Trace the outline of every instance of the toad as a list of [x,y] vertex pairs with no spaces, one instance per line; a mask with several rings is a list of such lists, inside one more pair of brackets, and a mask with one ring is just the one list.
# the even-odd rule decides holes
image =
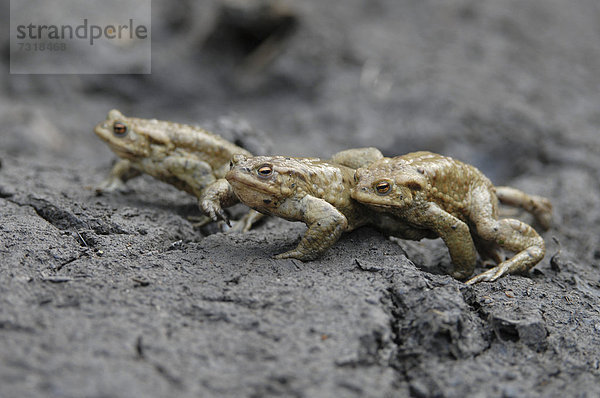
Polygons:
[[[127,117],[117,110],[111,110],[106,119],[95,127],[94,131],[121,159],[115,165],[108,176],[96,189],[98,193],[125,189],[125,183],[131,179],[145,173],[198,197],[199,207],[209,216],[202,219],[201,225],[213,220],[222,219],[229,223],[223,208],[239,202],[224,177],[228,170],[231,157],[236,154],[251,156],[250,152],[218,136],[198,127],[166,121]],[[246,232],[261,215],[255,212],[250,212],[233,227]]]
[[[448,248],[453,263],[452,276],[459,279],[468,278],[473,273],[478,253],[484,258],[489,258],[498,263],[495,267],[470,279],[466,283],[471,284],[483,281],[493,281],[508,273],[525,272],[541,261],[545,254],[545,242],[532,227],[516,219],[498,217],[499,198],[509,204],[519,206],[529,211],[546,227],[550,224],[552,207],[548,199],[529,195],[510,187],[494,187],[489,179],[474,167],[448,157],[428,152],[416,152],[392,158],[382,158],[355,172],[356,184],[351,193],[352,198],[376,211],[389,214],[416,229],[430,231],[437,237],[441,237]],[[501,257],[499,248],[517,253],[506,260]]]

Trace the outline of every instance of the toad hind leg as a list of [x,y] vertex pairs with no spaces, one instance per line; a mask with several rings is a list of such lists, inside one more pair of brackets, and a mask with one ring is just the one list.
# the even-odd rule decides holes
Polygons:
[[264,215],[252,209],[251,209],[241,218],[233,223],[231,230],[231,232],[248,232],[257,221],[264,217]]
[[187,220],[193,224],[191,225],[195,228],[200,228],[214,221],[209,217],[205,215],[201,215],[199,216],[187,216]]
[[495,186],[496,194],[501,203],[511,206],[521,208],[532,214],[543,229],[548,230],[552,221],[552,204],[548,199],[540,196],[532,195],[511,187],[501,186],[496,188]]
[[[214,177],[212,167],[206,162],[193,157],[173,155],[171,156],[167,156],[163,161],[164,167],[168,170],[171,175],[175,176],[184,184],[188,187],[187,191],[194,194],[197,198],[201,198],[201,193],[203,189],[216,181],[216,178]],[[150,168],[151,166],[146,167]]]
[[510,273],[525,272],[541,261],[545,254],[545,245],[543,240],[532,227],[516,219],[502,219],[489,221],[477,225],[478,234],[484,239],[496,242],[501,247],[516,253],[513,257],[500,263],[495,267],[468,280],[465,284],[474,284],[483,281],[494,281],[506,274]]
[[328,161],[331,162],[355,169],[363,167],[368,167],[369,165],[383,157],[382,153],[377,149],[373,147],[367,147],[363,148],[357,148],[349,149],[335,153]]
[[[331,204],[322,199],[307,195],[300,200],[300,205],[296,202],[288,205],[293,209],[302,209],[298,218],[305,222],[308,228],[297,247],[287,252],[274,256],[276,259],[295,258],[304,261],[312,260],[319,256],[336,242],[349,225],[345,216]],[[288,203],[284,202],[280,207],[287,207]]]

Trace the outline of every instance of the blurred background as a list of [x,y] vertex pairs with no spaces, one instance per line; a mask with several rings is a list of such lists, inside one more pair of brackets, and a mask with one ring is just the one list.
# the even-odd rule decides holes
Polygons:
[[[593,0],[579,0],[567,3],[559,0],[518,1],[440,0],[410,1],[380,0],[371,1],[351,0],[338,3],[316,1],[209,0],[172,2],[152,0],[152,73],[148,75],[8,75],[8,37],[3,35],[0,83],[0,148],[14,155],[66,157],[97,167],[112,157],[91,131],[112,107],[127,115],[201,124],[224,115],[237,115],[269,135],[276,153],[323,156],[351,146],[377,146],[389,155],[427,149],[458,157],[479,166],[499,184],[524,173],[543,173],[548,164],[585,161],[580,158],[599,149],[600,101],[600,4]],[[8,0],[3,0],[2,25],[8,27]],[[583,151],[571,157],[569,151]]]
[[[83,396],[391,396],[557,396],[582,396],[600,386],[598,341],[600,289],[600,6],[599,0],[346,0],[342,1],[156,0],[152,2],[152,74],[122,75],[9,75],[9,37],[0,35],[0,271],[0,395],[15,396]],[[305,226],[271,218],[246,235],[218,234],[206,236],[193,228],[186,216],[198,214],[196,199],[147,176],[132,181],[134,194],[97,196],[91,188],[105,177],[116,157],[92,131],[113,107],[128,115],[214,127],[221,120],[243,120],[262,133],[253,150],[289,155],[326,157],[347,147],[376,146],[389,156],[424,149],[452,156],[477,166],[496,184],[507,184],[553,200],[555,223],[545,234],[547,257],[525,277],[508,277],[468,289],[444,273],[450,260],[442,241],[393,243],[368,228],[345,236],[322,260],[300,264],[271,260],[270,255],[293,247]],[[0,25],[9,27],[9,0],[0,0]],[[103,14],[108,3],[90,0],[89,15]],[[37,12],[62,13],[55,2],[45,1]],[[65,54],[64,68],[81,60]]]

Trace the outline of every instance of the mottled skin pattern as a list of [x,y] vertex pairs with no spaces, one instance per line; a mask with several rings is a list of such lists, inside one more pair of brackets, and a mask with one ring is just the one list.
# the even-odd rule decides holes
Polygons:
[[351,189],[354,185],[354,169],[343,165],[367,165],[383,156],[375,148],[361,148],[340,152],[332,157],[337,163],[316,158],[294,158],[279,156],[267,156],[247,157],[239,154],[233,157],[231,169],[225,177],[242,203],[264,214],[277,216],[290,221],[303,221],[308,228],[297,247],[287,252],[277,255],[276,258],[294,258],[306,261],[318,257],[338,240],[342,233],[367,224],[373,224],[388,234],[410,239],[420,239],[426,237],[433,237],[429,231],[412,229],[388,216],[373,212],[350,198]]
[[[96,126],[94,131],[121,159],[112,169],[107,179],[96,188],[98,192],[112,191],[125,189],[125,181],[145,173],[170,184],[197,197],[201,208],[212,220],[227,219],[222,207],[227,207],[239,202],[224,177],[228,170],[231,157],[235,154],[252,155],[247,151],[216,135],[197,127],[165,121],[127,117],[116,110],[111,110],[108,114],[107,119]],[[252,212],[235,225],[238,230],[248,230],[260,215]]]
[[[427,229],[443,239],[449,250],[454,267],[451,273],[456,278],[468,278],[474,271],[478,250],[482,256],[491,258],[497,262],[497,266],[468,280],[468,284],[484,281],[493,281],[505,274],[527,271],[545,256],[545,245],[543,239],[528,225],[516,219],[498,219],[498,196],[492,183],[476,168],[448,157],[428,152],[416,152],[393,158],[384,158],[356,171],[356,184],[351,194],[354,199],[378,211],[389,213],[417,229]],[[543,225],[548,226],[551,219],[551,204],[546,199],[525,194],[512,188],[504,187],[499,189],[503,200],[510,204],[522,207],[533,213]],[[498,252],[498,247],[517,253],[503,262]]]

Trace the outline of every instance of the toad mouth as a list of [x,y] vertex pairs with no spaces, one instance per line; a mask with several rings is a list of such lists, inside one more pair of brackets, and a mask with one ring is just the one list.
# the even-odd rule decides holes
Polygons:
[[371,201],[368,197],[364,198],[359,195],[355,197],[353,195],[352,199],[365,205],[373,206],[374,207],[384,209],[392,209],[396,207],[392,204],[384,204]]
[[[255,184],[251,184],[248,180],[244,178],[240,178],[237,174],[232,174],[228,173],[226,176],[227,181],[231,183],[236,183],[244,186],[245,187],[258,192],[262,193],[266,195],[272,195],[272,192]],[[255,180],[251,180],[252,182]]]
[[112,151],[116,153],[119,157],[129,159],[135,159],[137,158],[136,154],[132,151],[127,149],[120,146],[118,146],[112,143],[108,143],[108,144]]

